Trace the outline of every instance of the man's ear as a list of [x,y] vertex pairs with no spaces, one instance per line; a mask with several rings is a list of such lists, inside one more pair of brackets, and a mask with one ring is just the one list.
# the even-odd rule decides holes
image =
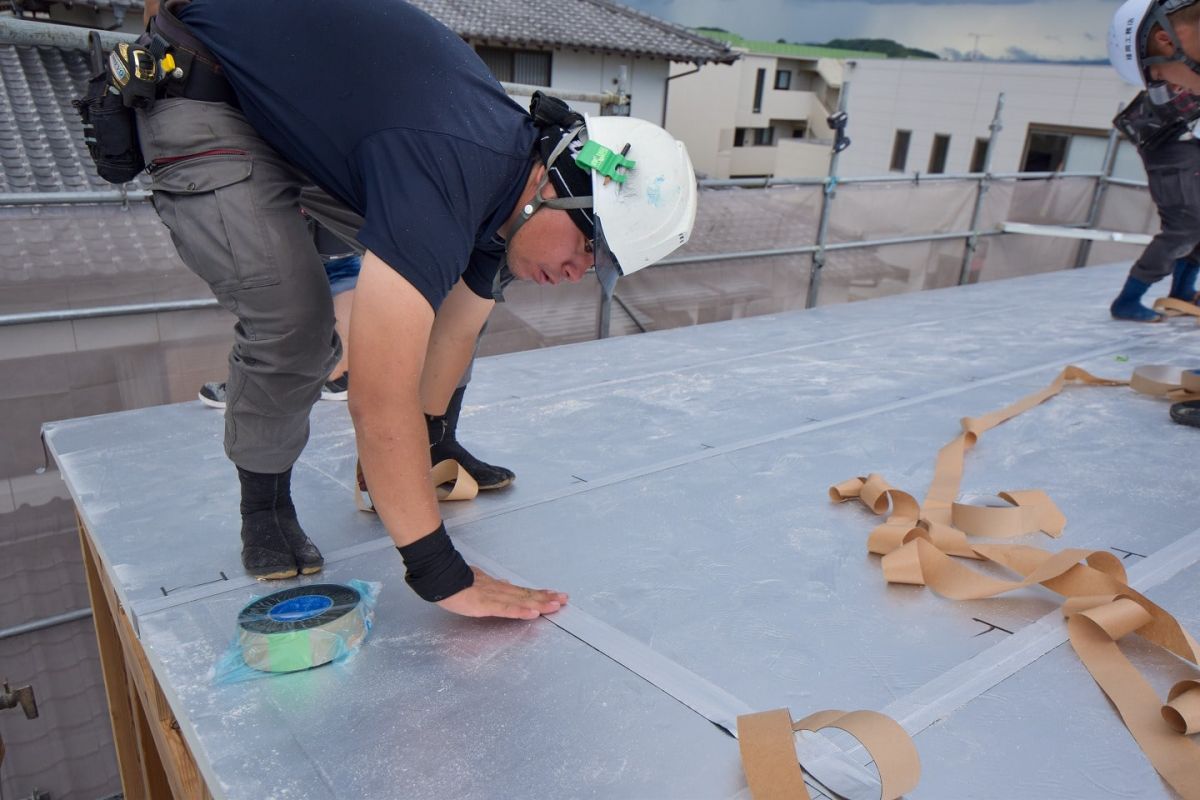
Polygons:
[[1167,56],[1172,55],[1175,49],[1170,36],[1164,29],[1157,26],[1151,37],[1151,47],[1152,55]]

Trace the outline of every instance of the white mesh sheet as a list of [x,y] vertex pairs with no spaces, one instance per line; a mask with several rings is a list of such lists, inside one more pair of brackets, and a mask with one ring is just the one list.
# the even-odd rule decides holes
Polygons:
[[830,219],[829,242],[850,242],[926,234],[960,232],[968,229],[978,187],[976,181],[928,181],[923,183],[854,184],[838,187]]

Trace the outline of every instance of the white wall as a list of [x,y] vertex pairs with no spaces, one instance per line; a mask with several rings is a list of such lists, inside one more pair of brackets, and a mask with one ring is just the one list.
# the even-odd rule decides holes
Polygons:
[[1089,129],[1106,136],[1119,104],[1130,100],[1136,91],[1121,81],[1110,67],[894,60],[881,61],[857,61],[844,77],[849,83],[849,134],[854,144],[841,156],[839,171],[848,176],[888,174],[896,129],[913,131],[906,172],[926,171],[934,134],[951,135],[946,172],[968,172],[976,138],[986,138],[1000,91],[1006,94],[1003,123],[992,158],[992,171],[1009,172],[1019,171],[1030,123]]
[[[670,64],[664,60],[640,57],[603,55],[573,51],[557,50],[553,53],[551,67],[551,88],[566,91],[599,92],[616,90],[620,66],[626,66],[628,74],[628,90],[632,98],[631,115],[662,125],[663,121],[662,107],[666,81]],[[599,104],[570,101],[571,106],[582,113],[599,114]],[[527,109],[530,97],[512,96],[515,102]]]
[[[740,60],[731,65],[709,64],[693,75],[691,65],[672,64],[672,74],[682,76],[670,81],[666,129],[687,145],[697,173],[714,178],[725,178],[741,174],[776,174],[776,159],[781,157],[778,147],[732,147],[735,129],[777,127],[777,133],[788,130],[791,124],[802,121],[808,124],[808,137],[832,137],[831,132],[825,122],[829,112],[822,103],[831,81],[840,81],[840,63],[748,54],[743,54]],[[775,74],[782,60],[793,73],[793,89],[774,90]],[[790,174],[802,164],[816,163],[808,152],[798,150],[783,157]],[[762,109],[757,114],[752,110],[758,69],[765,70]],[[816,91],[799,88],[812,86]]]
[[743,71],[741,63],[729,64],[709,64],[692,74],[693,64],[671,64],[671,75],[680,75],[669,82],[666,129],[686,145],[697,173],[710,177],[728,176],[737,106]]

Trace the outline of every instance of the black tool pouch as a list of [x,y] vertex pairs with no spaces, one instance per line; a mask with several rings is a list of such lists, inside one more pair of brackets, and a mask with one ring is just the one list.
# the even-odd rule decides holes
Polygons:
[[1172,108],[1157,106],[1149,100],[1147,93],[1143,90],[1113,119],[1114,126],[1131,140],[1137,148],[1143,151],[1153,150],[1165,142],[1177,139],[1188,130],[1188,123],[1171,112]]
[[584,117],[569,107],[569,105],[559,98],[537,91],[532,97],[530,107],[530,113],[538,127],[552,125],[567,129],[584,122]]
[[145,165],[139,144],[134,109],[125,107],[120,95],[109,91],[110,81],[107,67],[102,56],[98,65],[96,59],[99,44],[98,38],[93,41],[93,67],[98,68],[89,82],[86,96],[72,102],[82,119],[85,142],[101,178],[115,184],[122,184],[132,180],[143,171]]

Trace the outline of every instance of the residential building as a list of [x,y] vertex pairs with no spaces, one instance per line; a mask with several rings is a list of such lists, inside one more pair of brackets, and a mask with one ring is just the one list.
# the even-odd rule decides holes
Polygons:
[[881,54],[751,40],[717,29],[697,29],[697,33],[723,42],[742,57],[730,65],[718,62],[696,67],[683,64],[674,65],[671,73],[666,127],[687,144],[698,173],[711,178],[727,178],[824,174],[827,170],[833,134],[827,119],[837,110],[847,62],[885,59]]
[[[540,0],[518,4],[502,0],[412,0],[414,5],[430,13],[472,44],[500,81],[548,87],[552,90],[589,92],[620,91],[630,96],[629,114],[663,125],[667,77],[672,63],[701,64],[730,62],[738,56],[723,44],[632,9],[604,0]],[[599,113],[597,104],[573,102],[572,106],[585,113]],[[528,97],[514,96],[516,102],[528,104]]]
[[[1108,65],[1023,64],[1017,63],[910,60],[875,61],[860,59],[847,71],[850,148],[839,159],[839,174],[847,176],[880,175],[890,173],[961,173],[981,171],[998,95],[1004,92],[1003,126],[996,137],[990,168],[995,172],[1039,171],[1061,172],[1100,171],[1114,114],[1136,93]],[[1132,179],[1145,178],[1133,145],[1123,139],[1117,156],[1115,175]]]

